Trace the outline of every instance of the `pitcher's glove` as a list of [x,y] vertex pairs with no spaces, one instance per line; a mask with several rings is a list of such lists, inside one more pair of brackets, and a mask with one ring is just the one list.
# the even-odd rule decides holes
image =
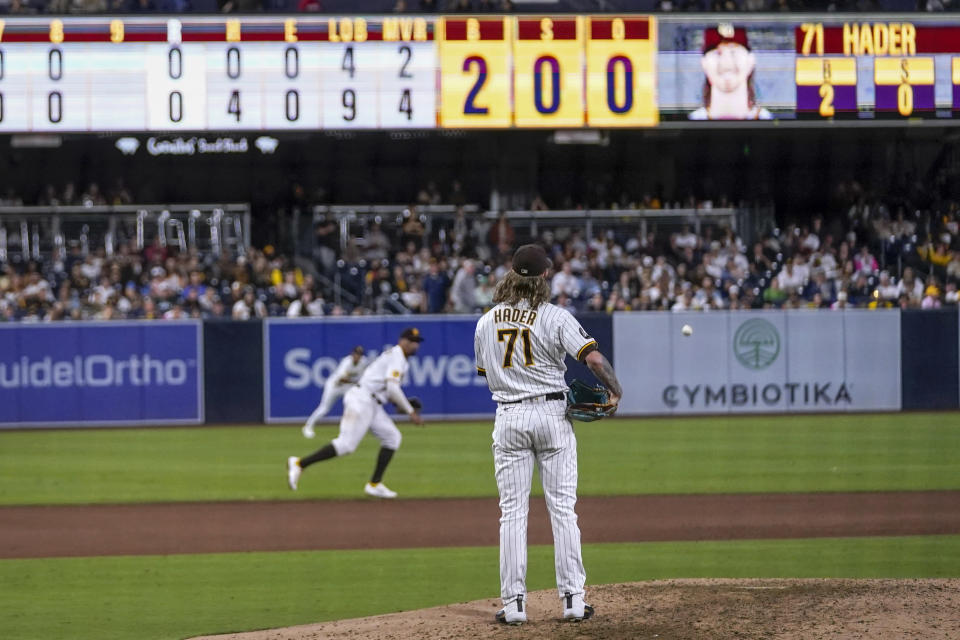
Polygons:
[[422,408],[422,402],[419,398],[414,396],[407,399],[409,403],[415,412],[420,412]]
[[592,387],[581,381],[575,380],[570,383],[567,398],[568,407],[566,413],[570,419],[586,422],[594,421],[611,416],[616,412],[617,405],[609,403],[609,393],[604,387]]

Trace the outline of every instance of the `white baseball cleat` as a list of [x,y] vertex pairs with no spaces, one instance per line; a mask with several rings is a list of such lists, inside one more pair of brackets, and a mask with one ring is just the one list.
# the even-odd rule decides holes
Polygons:
[[563,598],[563,619],[566,621],[578,622],[588,619],[594,615],[594,608],[584,602],[583,594],[570,594],[568,591]]
[[527,622],[527,615],[523,604],[524,596],[521,594],[512,600],[496,613],[495,618],[500,623],[516,626]]
[[288,484],[290,489],[295,491],[298,487],[298,483],[302,470],[299,463],[299,458],[294,456],[290,456],[287,461]]
[[305,438],[312,439],[315,437],[315,433],[313,425],[304,425],[302,428],[302,433]]
[[390,499],[396,498],[398,494],[390,489],[383,483],[367,483],[364,488],[364,491],[367,495],[379,498]]

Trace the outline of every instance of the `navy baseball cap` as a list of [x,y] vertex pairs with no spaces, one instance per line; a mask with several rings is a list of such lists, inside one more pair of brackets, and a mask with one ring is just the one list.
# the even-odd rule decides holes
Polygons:
[[541,246],[533,244],[528,244],[518,248],[513,257],[512,262],[512,268],[514,272],[526,277],[540,276],[552,267],[552,262],[548,257],[545,250]]
[[423,342],[424,338],[423,337],[418,329],[414,327],[410,327],[405,329],[401,334],[400,338],[410,340],[416,342]]

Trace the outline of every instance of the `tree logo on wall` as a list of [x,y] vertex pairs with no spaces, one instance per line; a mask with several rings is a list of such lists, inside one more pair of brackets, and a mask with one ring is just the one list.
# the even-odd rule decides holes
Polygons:
[[776,327],[768,321],[758,318],[754,318],[741,324],[734,334],[733,341],[733,349],[736,359],[746,368],[759,371],[769,367],[777,358],[780,352],[780,337]]

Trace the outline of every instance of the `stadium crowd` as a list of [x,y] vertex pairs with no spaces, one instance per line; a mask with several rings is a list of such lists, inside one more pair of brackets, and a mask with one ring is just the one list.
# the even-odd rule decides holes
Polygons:
[[[463,211],[432,221],[410,209],[398,222],[370,218],[353,226],[350,237],[343,239],[336,219],[317,222],[312,255],[293,257],[268,246],[217,255],[182,252],[155,239],[141,251],[132,240],[123,242],[108,256],[103,246],[85,251],[74,240],[57,260],[28,261],[11,248],[0,265],[0,318],[6,321],[48,321],[78,319],[221,317],[310,316],[379,313],[471,313],[490,307],[496,283],[510,267],[510,255],[517,245],[532,240],[545,244],[555,262],[551,282],[555,303],[576,313],[640,310],[694,310],[780,308],[933,308],[957,304],[960,281],[960,205],[947,201],[928,211],[912,211],[905,203],[892,206],[852,183],[839,185],[842,207],[831,215],[773,229],[748,246],[731,228],[704,225],[699,236],[688,227],[652,230],[644,236],[637,228],[598,228],[587,238],[581,222],[545,228],[534,239],[505,216],[493,219]],[[423,199],[440,198],[435,185],[424,189]],[[652,209],[663,205],[654,197],[641,205]],[[543,210],[547,204],[538,198],[534,205]]]

